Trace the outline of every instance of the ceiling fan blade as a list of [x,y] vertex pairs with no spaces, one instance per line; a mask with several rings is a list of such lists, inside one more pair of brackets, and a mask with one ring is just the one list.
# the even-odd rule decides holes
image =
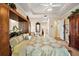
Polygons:
[[46,6],[50,6],[47,4],[41,4],[39,5]]
[[47,7],[42,10],[44,11],[48,9],[49,8]]

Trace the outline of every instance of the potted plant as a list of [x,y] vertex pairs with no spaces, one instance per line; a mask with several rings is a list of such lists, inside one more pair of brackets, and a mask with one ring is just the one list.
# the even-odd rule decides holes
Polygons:
[[13,3],[9,3],[9,5],[12,9],[16,10],[16,5]]

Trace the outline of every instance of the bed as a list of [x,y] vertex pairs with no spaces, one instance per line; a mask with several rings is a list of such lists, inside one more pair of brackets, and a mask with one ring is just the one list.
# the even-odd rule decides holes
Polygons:
[[70,56],[70,54],[67,49],[63,46],[62,47],[58,47],[58,45],[54,39],[53,42],[50,40],[45,38],[39,37],[32,37],[31,40],[27,40],[22,36],[24,35],[19,35],[21,36],[17,36],[10,39],[10,43],[12,50],[12,56]]

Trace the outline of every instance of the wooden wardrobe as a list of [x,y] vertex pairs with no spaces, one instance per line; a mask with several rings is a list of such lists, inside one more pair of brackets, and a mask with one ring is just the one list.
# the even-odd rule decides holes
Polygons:
[[[15,21],[17,21],[21,24],[19,25],[23,25],[22,28],[23,30],[24,28],[23,33],[28,33],[29,31],[29,27],[28,29],[29,25],[28,22],[30,21],[25,17],[20,14],[16,11],[11,8],[7,5],[2,3],[1,5],[0,3],[0,56],[7,56],[11,55],[11,50],[9,40],[10,40],[9,29],[9,22],[11,15],[15,15],[15,16],[19,19]],[[12,16],[12,17],[13,17],[14,16]]]
[[69,17],[69,46],[70,46],[79,50],[79,13],[73,13],[75,14],[71,14]]

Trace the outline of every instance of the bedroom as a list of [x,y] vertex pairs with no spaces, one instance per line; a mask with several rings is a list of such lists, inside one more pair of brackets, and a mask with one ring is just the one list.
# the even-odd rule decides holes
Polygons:
[[[74,26],[73,27],[71,23],[71,27],[73,28],[68,27],[70,26],[69,22],[74,23],[74,21],[68,21],[73,18],[71,16],[73,10],[73,13],[75,13],[77,9],[77,14],[79,11],[79,3],[11,3],[3,4],[5,3],[0,3],[0,15],[1,19],[0,20],[1,20],[0,25],[0,32],[1,30],[0,38],[2,38],[0,42],[0,46],[1,50],[0,51],[0,55],[1,55],[5,56],[3,55],[20,56],[69,56],[74,55],[70,53],[67,48],[69,47],[64,48],[66,47],[64,46],[68,46],[68,45],[72,47],[77,49],[78,51],[79,47],[78,41],[79,43],[78,39],[77,46],[76,43],[75,45],[76,41],[74,42],[74,38],[78,38],[77,39],[79,38],[76,36],[75,35],[74,32],[75,31]],[[76,29],[76,33],[77,35],[79,34],[78,31],[78,24],[79,24],[77,21],[76,24],[77,22],[76,27],[77,27]],[[72,30],[71,31],[70,33],[70,28],[71,29],[74,29]],[[69,41],[72,38],[73,40]],[[71,37],[72,36],[74,36],[75,36],[75,37]],[[61,55],[60,53],[61,51]],[[70,35],[71,33],[71,36]]]

